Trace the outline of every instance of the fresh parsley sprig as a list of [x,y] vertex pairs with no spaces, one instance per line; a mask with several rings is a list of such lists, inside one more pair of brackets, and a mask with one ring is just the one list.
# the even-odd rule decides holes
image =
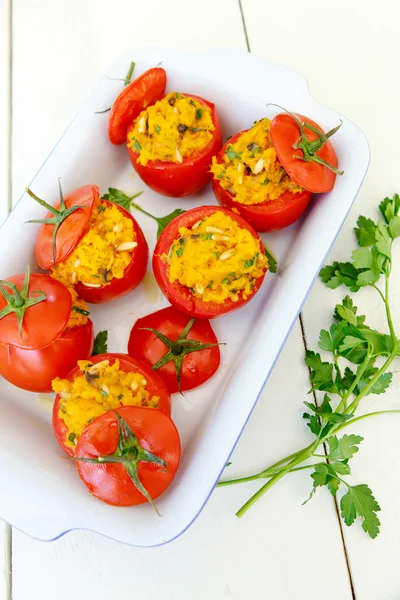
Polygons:
[[[400,344],[394,328],[389,295],[389,282],[392,269],[392,243],[400,234],[400,198],[396,193],[393,198],[385,198],[378,207],[382,216],[377,222],[363,216],[358,219],[355,234],[359,248],[353,251],[350,262],[336,262],[323,268],[320,273],[321,280],[329,287],[333,289],[343,285],[355,293],[363,287],[371,287],[379,294],[384,306],[389,333],[382,333],[367,326],[365,315],[361,315],[349,295],[335,307],[331,327],[320,331],[319,346],[324,352],[331,354],[331,361],[325,361],[318,352],[307,351],[305,360],[310,372],[311,392],[324,392],[322,403],[305,402],[308,411],[302,415],[315,439],[306,447],[288,456],[260,472],[246,477],[218,482],[219,487],[260,479],[268,480],[239,510],[236,516],[241,516],[278,481],[287,474],[301,470],[312,469],[313,488],[309,500],[319,487],[326,486],[334,497],[342,487],[346,490],[340,501],[341,515],[346,525],[351,526],[358,516],[365,532],[373,539],[378,535],[380,524],[377,514],[381,509],[372,492],[366,484],[351,486],[345,478],[351,474],[349,462],[358,451],[363,438],[354,434],[338,436],[340,431],[363,419],[387,413],[400,413],[400,410],[385,410],[354,416],[363,398],[370,394],[383,394],[393,380],[388,368],[400,351]],[[309,465],[309,459],[317,458],[322,459]]]
[[109,188],[108,193],[103,196],[106,199],[120,205],[128,211],[132,208],[141,212],[156,221],[158,225],[157,234],[157,240],[165,228],[175,217],[185,212],[183,209],[176,209],[171,213],[163,217],[157,217],[148,212],[139,205],[132,201],[144,192],[139,192],[130,197],[120,190],[113,188]]

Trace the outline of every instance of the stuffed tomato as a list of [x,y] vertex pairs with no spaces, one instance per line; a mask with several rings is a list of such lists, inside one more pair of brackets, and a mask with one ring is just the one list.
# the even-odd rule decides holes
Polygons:
[[110,410],[125,406],[135,406],[159,409],[169,416],[171,409],[171,402],[170,395],[163,380],[147,365],[125,354],[101,354],[85,360],[79,361],[64,379],[57,378],[52,382],[53,391],[57,393],[53,409],[53,428],[57,439],[60,445],[67,454],[73,455],[81,433],[91,420]]
[[229,210],[213,206],[204,206],[189,210],[175,218],[163,231],[156,245],[153,257],[153,269],[155,277],[162,291],[172,305],[181,312],[200,319],[210,319],[232,311],[246,304],[258,291],[263,281],[268,265],[262,241],[252,227],[242,218]]
[[61,283],[46,275],[30,275],[28,268],[25,275],[17,275],[2,282],[2,292],[0,296],[0,375],[16,386],[31,392],[52,392],[51,382],[56,377],[64,377],[76,363],[77,359],[84,359],[91,355],[93,344],[93,324],[88,318],[89,312],[77,306],[78,301],[74,301],[69,290]]
[[50,269],[53,276],[69,287],[73,286],[80,298],[90,303],[103,303],[124,295],[137,287],[145,275],[148,257],[148,247],[141,228],[131,214],[122,207],[106,200],[100,200],[99,188],[94,185],[86,185],[74,191],[64,199],[60,187],[60,202],[58,206],[52,207],[28,190],[29,195],[50,211],[45,219],[41,221],[42,225],[38,232],[35,251],[37,262],[42,269]]
[[181,197],[187,196],[198,191],[211,181],[210,169],[212,158],[222,146],[222,133],[216,109],[214,104],[198,96],[172,92],[163,97],[166,84],[166,74],[163,68],[155,68],[148,71],[128,85],[115,100],[109,119],[109,138],[112,143],[120,144],[126,139],[130,159],[134,168],[145,183],[156,192],[166,196]]
[[213,176],[213,190],[220,204],[240,214],[259,231],[268,231],[281,229],[294,223],[302,214],[309,204],[312,193],[328,191],[333,187],[337,172],[337,159],[331,143],[328,139],[336,129],[326,134],[312,121],[301,115],[285,114],[276,115],[272,122],[266,118],[254,123],[253,128],[238,133],[229,140],[213,160],[212,170]]

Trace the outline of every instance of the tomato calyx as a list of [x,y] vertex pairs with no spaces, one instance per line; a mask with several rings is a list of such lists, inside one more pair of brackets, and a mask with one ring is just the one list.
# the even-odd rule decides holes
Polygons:
[[140,480],[138,472],[138,462],[144,462],[151,463],[163,468],[162,470],[167,471],[167,464],[163,459],[143,448],[135,434],[132,431],[125,419],[115,411],[111,411],[116,415],[118,427],[118,441],[117,448],[114,454],[94,458],[74,457],[74,460],[95,464],[100,464],[115,463],[123,465],[136,488],[153,506],[159,516],[161,516],[151,496]]
[[[303,160],[305,162],[314,162],[323,165],[337,175],[344,175],[344,170],[340,171],[335,167],[317,155],[329,138],[333,136],[342,126],[343,122],[341,120],[339,125],[333,128],[325,134],[320,131],[310,123],[306,121],[302,123],[296,115],[279,105],[272,103],[266,106],[275,106],[283,110],[293,118],[300,130],[301,134],[299,138],[293,145],[293,149],[300,149],[304,156],[293,155],[294,160],[295,159]],[[305,129],[312,131],[317,136],[317,140],[308,140]]]
[[191,318],[175,342],[154,328],[141,328],[138,330],[143,330],[150,331],[167,346],[168,349],[166,353],[152,366],[153,370],[157,370],[169,362],[173,361],[174,362],[178,386],[178,390],[182,395],[181,388],[181,373],[184,359],[187,354],[194,352],[221,345],[226,345],[223,343],[204,344],[196,340],[187,339],[187,336],[194,323],[195,318]]
[[54,215],[53,217],[45,219],[33,220],[28,221],[25,223],[33,223],[54,225],[54,229],[52,235],[52,241],[53,263],[56,264],[56,237],[61,224],[67,219],[70,214],[79,209],[84,209],[87,207],[83,205],[75,205],[68,208],[66,207],[60,181],[59,181],[60,208],[57,209],[41,199],[28,188],[24,189],[29,196]]
[[[133,71],[135,67],[135,62],[131,61],[127,74],[125,78],[126,79],[118,78],[109,78],[111,77],[107,78],[111,80],[123,81],[124,83],[124,88],[128,86],[131,82]],[[97,111],[95,111],[95,114],[102,114],[106,113],[110,111],[112,107],[103,110]]]
[[[47,298],[45,293],[40,290],[35,290],[30,293],[33,294],[38,294],[34,297],[30,296],[29,293],[30,267],[27,265],[24,276],[23,284],[20,291],[14,283],[6,280],[0,280],[0,292],[7,304],[0,312],[0,319],[12,313],[16,315],[18,323],[18,327],[21,340],[23,339],[23,321],[26,309],[43,301]],[[11,292],[7,292],[6,288],[10,288]]]

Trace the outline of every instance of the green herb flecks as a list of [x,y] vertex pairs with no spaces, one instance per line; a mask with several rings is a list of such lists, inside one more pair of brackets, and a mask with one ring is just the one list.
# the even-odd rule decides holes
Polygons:
[[200,120],[202,117],[203,112],[201,108],[198,108],[196,111],[195,115],[195,119],[198,120]]
[[264,246],[264,251],[269,263],[269,272],[273,274],[277,272],[278,265],[277,267],[277,262],[275,258],[271,252]]

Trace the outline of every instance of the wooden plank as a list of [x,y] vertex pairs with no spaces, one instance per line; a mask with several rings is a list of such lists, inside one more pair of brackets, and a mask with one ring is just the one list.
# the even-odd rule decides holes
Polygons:
[[[322,494],[303,508],[301,504],[310,492],[310,479],[297,475],[280,486],[239,522],[233,513],[258,486],[253,485],[216,491],[198,521],[180,538],[166,547],[144,550],[129,548],[88,532],[73,532],[53,543],[45,544],[32,539],[17,531],[13,532],[13,600],[21,600],[36,594],[45,600],[65,600],[77,595],[76,581],[79,581],[79,595],[104,599],[124,597],[127,593],[140,595],[143,600],[192,598],[209,599],[260,597],[260,592],[279,600],[307,595],[310,600],[319,599],[322,586],[326,591],[326,563],[334,569],[335,577],[326,593],[325,598],[351,599],[351,594],[339,529],[331,499]],[[139,6],[127,0],[118,0],[111,11],[109,3],[97,2],[94,6],[74,0],[62,0],[56,4],[39,0],[32,6],[20,0],[14,0],[14,79],[13,196],[16,200],[97,80],[114,60],[136,45],[156,44],[198,52],[219,45],[246,47],[239,6],[228,0],[205,0],[196,12],[195,26],[191,26],[192,11],[185,0],[152,0]],[[297,323],[233,457],[231,476],[256,469],[305,444],[309,438],[307,430],[301,423],[302,405],[309,387],[308,376],[302,361],[303,349],[300,329]],[[313,568],[313,583],[310,587],[310,560]],[[26,89],[32,90],[27,102]]]
[[[301,3],[289,2],[280,6],[280,20],[285,23],[285,40],[296,38],[296,52],[291,43],[282,43],[280,28],[269,27],[267,36],[263,24],[269,13],[268,6],[255,0],[242,0],[253,51],[284,63],[302,72],[308,78],[311,91],[317,99],[351,118],[362,128],[370,142],[371,160],[369,172],[347,221],[333,250],[329,260],[347,260],[355,243],[352,231],[359,213],[377,218],[376,206],[381,199],[399,190],[398,166],[400,161],[398,108],[400,101],[400,83],[396,76],[398,48],[396,37],[400,7],[387,0],[383,0],[378,12],[370,4],[357,0],[350,3],[345,0],[339,0],[327,17],[325,4],[314,0],[308,1],[306,13]],[[353,479],[355,483],[369,483],[381,506],[382,533],[375,541],[369,540],[358,526],[343,527],[356,594],[359,600],[394,599],[400,594],[400,577],[397,565],[397,550],[400,533],[400,518],[398,507],[400,480],[397,457],[400,451],[398,416],[392,416],[363,422],[349,431],[362,435],[365,439],[357,456],[352,462]],[[317,282],[305,306],[304,319],[307,339],[312,349],[317,346],[319,330],[329,324],[333,307],[346,293],[345,288],[332,291]],[[387,330],[384,315],[375,292],[367,290],[355,295],[354,299],[373,326]],[[369,396],[361,410],[378,410],[384,407],[399,408],[399,367],[397,362],[393,367],[394,381],[389,391],[383,396]],[[392,296],[395,307],[400,298],[400,286],[399,269],[400,251],[396,252]],[[395,308],[394,317],[399,332],[400,325],[399,312]],[[302,44],[302,32],[307,31],[307,42]],[[331,42],[321,44],[321,36]]]
[[[221,600],[225,598],[273,598],[277,600],[306,597],[310,600],[319,600],[324,588],[324,598],[350,600],[351,594],[339,531],[331,499],[322,493],[305,506],[300,505],[310,494],[311,478],[296,474],[280,485],[239,521],[233,514],[259,486],[251,484],[216,490],[203,513],[185,534],[167,546],[150,549],[130,548],[91,533],[73,532],[52,543],[40,543],[15,530],[13,536],[13,600],[25,600],[28,589],[34,597],[38,592],[43,600],[68,600],[76,594],[79,581],[79,597],[95,597],[99,600],[124,597],[128,594],[147,600],[181,600],[194,599]],[[257,469],[306,444],[309,437],[305,427],[300,428],[302,410],[301,401],[306,398],[309,382],[299,354],[300,329],[297,323],[232,458],[232,464],[227,470],[227,476],[236,476]],[[326,564],[335,575],[326,587]],[[286,376],[290,364],[290,377]]]
[[9,115],[10,111],[10,62],[11,58],[10,29],[10,0],[0,0],[0,29],[1,33],[0,38],[0,226],[6,216],[9,208],[9,151],[10,129]]
[[11,531],[9,526],[1,520],[0,523],[0,600],[11,600],[11,571],[10,573],[11,565]]

